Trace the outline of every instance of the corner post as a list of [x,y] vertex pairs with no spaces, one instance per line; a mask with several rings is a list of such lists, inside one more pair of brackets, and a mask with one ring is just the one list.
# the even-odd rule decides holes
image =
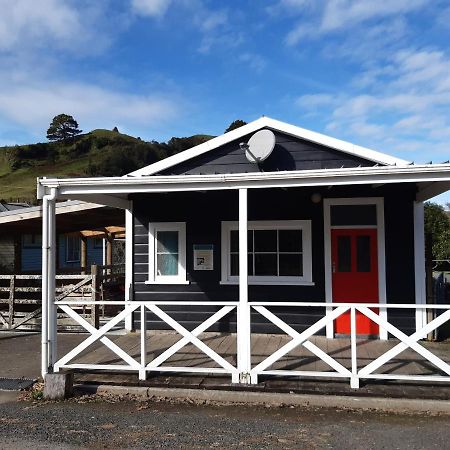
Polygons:
[[52,360],[56,357],[55,353],[56,345],[56,331],[55,327],[56,317],[55,305],[50,305],[50,297],[54,299],[55,287],[55,251],[54,246],[55,240],[55,210],[56,188],[52,188],[49,194],[43,196],[42,219],[42,302],[41,306],[42,310],[41,317],[41,374],[44,379],[45,375],[53,370]]
[[55,305],[56,277],[56,255],[57,251],[56,246],[56,200],[54,199],[49,201],[49,206],[48,210],[49,216],[49,248],[48,252],[49,263],[48,261],[49,279],[48,284],[49,320],[49,363],[53,372],[53,367],[57,360],[57,306]]
[[248,237],[248,190],[242,187],[239,191],[239,302],[237,318],[237,361],[239,376],[239,382],[247,384],[251,382],[250,378],[251,362],[251,336],[250,307],[248,303]]
[[[125,301],[130,303],[133,299],[133,274],[134,270],[133,259],[134,248],[133,209],[133,204],[131,200],[129,203],[129,208],[125,210]],[[132,311],[125,319],[125,330],[130,332],[134,330],[134,322],[133,318],[134,314]]]

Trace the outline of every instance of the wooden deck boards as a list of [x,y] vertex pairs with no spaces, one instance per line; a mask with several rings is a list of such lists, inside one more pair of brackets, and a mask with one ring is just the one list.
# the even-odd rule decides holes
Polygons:
[[[411,349],[407,349],[376,371],[376,373],[404,374],[413,375],[428,375],[437,374],[438,370],[421,356]],[[328,365],[302,346],[298,346],[274,364],[271,369],[313,371],[328,371],[332,370]],[[289,336],[270,334],[254,334],[252,338],[252,367],[259,363],[291,340]],[[189,343],[166,361],[164,365],[171,366],[194,367],[218,367],[216,363],[194,345]],[[350,345],[350,340],[346,338],[328,339],[322,336],[313,336],[310,341],[347,368],[351,368]],[[232,364],[236,364],[236,336],[232,334],[214,333],[203,333],[199,337],[203,342]],[[357,352],[358,356],[358,367],[362,368],[391,348],[398,344],[397,340],[382,341],[378,340],[358,340]],[[157,332],[153,331],[147,333],[147,363],[162,353],[181,338],[176,332]],[[96,344],[87,349],[72,362],[76,363],[105,364],[124,364],[120,358],[100,343]],[[135,359],[140,362],[140,333],[131,333],[124,335],[107,335],[111,340]],[[421,342],[421,344],[445,361],[450,362],[450,342],[438,343]]]

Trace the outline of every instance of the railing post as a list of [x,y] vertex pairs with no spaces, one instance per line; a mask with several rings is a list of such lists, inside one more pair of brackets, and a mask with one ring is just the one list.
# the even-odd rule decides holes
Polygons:
[[248,193],[246,187],[239,189],[239,302],[237,318],[237,365],[239,376],[239,382],[247,384],[253,382],[258,382],[250,379],[251,363],[251,322],[250,307],[248,303],[248,239],[247,235],[248,225]]
[[[91,276],[92,280],[91,293],[91,298],[92,302],[96,302],[97,300],[98,287],[99,283],[98,270],[98,265],[91,265]],[[91,304],[91,323],[95,328],[99,328],[99,308],[98,304]]]
[[[140,318],[141,324],[141,334],[140,338],[141,342],[140,341],[141,347],[141,364],[139,372],[139,379],[145,381],[146,379],[146,359],[147,350],[146,341],[147,329],[146,310],[146,306],[142,303],[140,312],[141,316]],[[127,308],[127,305],[124,306]],[[132,314],[132,312],[129,313]]]
[[356,325],[356,307],[352,306],[350,310],[351,320],[351,370],[352,374],[351,378],[350,383],[351,388],[356,389],[360,387],[358,374],[357,355],[357,347],[356,332],[357,334]]
[[10,279],[10,290],[8,304],[9,302],[9,310],[8,315],[9,313],[8,322],[8,329],[11,329],[14,323],[14,310],[15,290],[15,275],[12,275]]
[[[134,247],[133,210],[133,205],[131,200],[129,209],[125,210],[125,301],[130,303],[133,299],[133,257]],[[134,330],[133,312],[125,320],[125,330],[130,332]]]

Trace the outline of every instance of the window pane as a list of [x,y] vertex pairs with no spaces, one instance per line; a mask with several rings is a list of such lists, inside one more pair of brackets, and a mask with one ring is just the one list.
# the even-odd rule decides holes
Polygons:
[[303,272],[302,255],[300,254],[279,254],[279,276],[303,276]]
[[358,236],[356,244],[357,244],[357,272],[371,272],[371,255],[370,240],[370,236]]
[[338,272],[351,272],[351,238],[348,236],[338,236],[338,269],[337,267]]
[[268,275],[277,276],[277,254],[255,254],[255,275],[258,276]]
[[254,230],[254,238],[255,252],[277,252],[277,230]]
[[178,254],[170,254],[164,253],[166,254],[157,254],[157,276],[167,276],[178,275]]
[[344,225],[377,225],[376,210],[376,205],[333,205],[331,208],[331,226]]
[[157,253],[178,253],[178,231],[157,231]]
[[[238,252],[239,250],[239,234],[238,230],[231,230],[230,233],[230,251],[233,252]],[[252,230],[248,230],[248,251],[253,251],[253,234]]]
[[302,252],[302,230],[279,230],[279,252]]
[[[230,257],[230,275],[233,276],[239,276],[239,254],[231,254]],[[248,254],[248,275],[253,275],[253,254]]]

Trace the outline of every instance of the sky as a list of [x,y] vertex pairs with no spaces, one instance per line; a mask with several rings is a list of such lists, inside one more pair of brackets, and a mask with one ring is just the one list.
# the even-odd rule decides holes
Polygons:
[[450,0],[228,0],[0,0],[0,146],[44,141],[50,120],[59,113],[72,114],[83,130],[118,127],[120,131],[149,140],[165,141],[173,136],[181,137],[199,133],[218,135],[235,119],[250,121],[264,115],[416,162],[443,162],[450,158]]

